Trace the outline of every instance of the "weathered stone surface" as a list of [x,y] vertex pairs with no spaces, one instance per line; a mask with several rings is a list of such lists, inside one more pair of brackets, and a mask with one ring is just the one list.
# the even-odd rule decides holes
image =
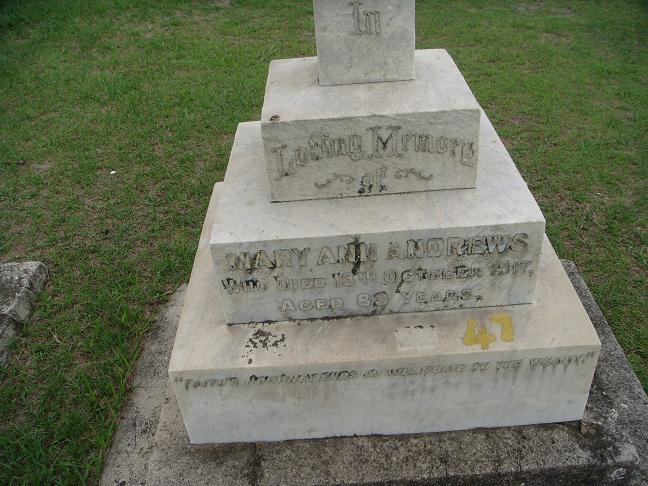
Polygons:
[[226,447],[190,448],[182,418],[172,391],[169,386],[165,399],[155,440],[155,447],[148,465],[146,484],[151,486],[167,484],[171,485],[182,484],[192,485],[205,484],[212,486],[238,486],[259,484],[254,481],[255,461],[255,444],[230,444]]
[[[177,290],[167,305],[163,306],[155,325],[144,341],[142,353],[135,367],[132,395],[120,413],[120,423],[113,441],[100,482],[101,486],[130,485],[146,484],[148,467],[155,449],[155,440],[161,411],[165,401],[168,388],[168,376],[166,372],[186,290],[186,285]],[[148,484],[162,484],[162,482]]]
[[416,52],[417,77],[414,81],[321,87],[317,82],[317,63],[315,58],[278,60],[271,62],[262,114],[262,131],[271,198],[274,202],[349,196],[362,196],[431,190],[474,187],[480,156],[480,107],[454,62],[445,50],[424,50]]
[[[572,262],[562,262],[601,338],[602,346],[592,388],[582,423],[571,423],[401,436],[350,437],[268,443],[188,447],[189,442],[175,398],[170,390],[163,401],[153,455],[148,465],[148,478],[129,476],[127,484],[239,484],[252,485],[275,484],[289,485],[430,484],[454,485],[485,484],[505,485],[588,484],[648,484],[648,445],[644,427],[648,420],[648,400],[604,318]],[[109,454],[106,468],[127,470],[127,464],[145,460],[140,449],[134,448],[127,454]],[[164,333],[157,342],[148,341],[147,347],[155,345],[157,350],[165,346],[172,347],[173,333]],[[620,463],[618,450],[632,450],[633,443],[639,456],[639,461],[626,454]],[[133,427],[144,419],[124,416],[122,427]],[[167,372],[161,368],[154,374]],[[628,436],[632,443],[624,442]]]
[[604,429],[588,436],[581,434],[579,423],[554,424],[427,434],[392,436],[349,437],[250,444],[227,444],[212,446],[187,446],[188,438],[175,400],[172,395],[164,405],[156,445],[156,459],[149,468],[148,485],[164,483],[201,485],[211,484],[280,485],[291,486],[419,484],[434,485],[504,485],[643,484],[638,473],[636,457],[618,461],[609,453],[617,447],[616,437]]
[[638,469],[633,473],[621,468],[614,473],[617,478],[633,484],[648,484],[648,397],[632,369],[623,351],[595,300],[573,262],[563,261],[564,267],[602,342],[601,352],[585,414],[586,429],[605,437],[605,446],[611,450],[610,455],[615,459],[632,456],[633,452],[629,444],[635,447],[639,457]]
[[314,0],[315,26],[319,68],[319,84],[327,85],[405,80],[414,79],[415,19],[415,0]]
[[227,324],[406,312],[516,304],[532,302],[538,261],[544,232],[544,217],[494,130],[484,115],[485,121],[482,125],[482,165],[477,188],[471,190],[422,192],[369,198],[343,198],[271,204],[265,194],[267,187],[263,172],[262,149],[258,123],[241,123],[235,139],[211,239],[211,247],[218,279],[211,291],[220,291]]
[[637,460],[617,462],[605,456],[597,443],[600,438],[584,440],[575,424],[550,424],[539,426],[531,426],[405,436],[369,437],[355,437],[259,444],[258,448],[260,485],[276,484],[302,486],[329,485],[382,485],[386,484],[479,485],[525,484],[529,485],[566,484],[572,485],[594,480],[600,484],[617,469],[631,470]]
[[5,364],[9,358],[9,349],[11,342],[31,316],[32,312],[32,305],[37,295],[44,286],[48,275],[46,266],[39,262],[12,262],[10,263],[0,264],[0,364]]
[[[548,242],[546,242],[538,268],[537,298],[535,304],[502,307],[342,319],[233,326],[225,326],[215,288],[219,284],[210,260],[206,236],[202,235],[169,367],[170,376],[192,443],[266,441],[346,435],[396,434],[574,420],[581,418],[600,345],[589,320]],[[217,213],[212,202],[207,221]],[[223,205],[226,183],[218,205]]]

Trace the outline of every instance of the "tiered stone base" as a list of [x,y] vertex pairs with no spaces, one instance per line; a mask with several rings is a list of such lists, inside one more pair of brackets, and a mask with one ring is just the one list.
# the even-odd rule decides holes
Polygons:
[[169,368],[170,378],[192,444],[263,441],[374,434],[400,434],[579,420],[583,412],[600,347],[596,333],[549,242],[545,240],[539,262],[535,303],[526,305],[283,323],[226,326],[216,288],[219,284],[209,253],[209,234],[217,208],[219,192],[217,185],[208,211]]
[[432,191],[362,198],[343,198],[271,203],[268,198],[260,124],[256,122],[239,124],[210,241],[218,280],[214,282],[213,292],[220,291],[226,323],[241,323],[356,316],[532,303],[545,226],[542,213],[488,119],[482,115],[480,151],[481,165],[476,189]]
[[361,196],[429,190],[474,187],[480,158],[479,143],[480,107],[456,65],[445,49],[415,51],[416,79],[405,81],[329,86],[321,86],[318,82],[318,59],[314,57],[271,61],[261,120],[271,198],[274,202],[349,196]]

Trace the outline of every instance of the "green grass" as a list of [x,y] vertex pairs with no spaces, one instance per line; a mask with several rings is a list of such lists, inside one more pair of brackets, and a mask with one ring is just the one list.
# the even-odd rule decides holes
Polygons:
[[[230,7],[219,1],[151,0],[0,0],[0,258],[45,260],[52,278],[24,335],[16,341],[13,365],[0,373],[0,484],[94,483],[98,480],[144,333],[151,324],[157,306],[188,277],[211,187],[223,177],[237,122],[259,119],[268,64],[271,59],[315,55],[311,0],[235,0]],[[648,3],[640,1],[418,1],[417,47],[447,47],[498,130],[547,217],[547,231],[561,257],[575,260],[643,383],[648,389],[648,332],[646,290],[648,195]]]

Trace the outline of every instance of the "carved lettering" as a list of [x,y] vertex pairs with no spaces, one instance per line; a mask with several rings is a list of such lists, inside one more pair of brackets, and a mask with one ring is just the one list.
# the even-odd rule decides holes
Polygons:
[[[537,270],[536,250],[527,256],[531,248],[530,236],[527,232],[501,233],[473,236],[423,237],[418,233],[413,237],[378,244],[353,238],[352,242],[314,248],[265,248],[225,254],[220,262],[224,272],[218,279],[224,299],[252,304],[254,297],[280,311],[275,313],[283,318],[318,318],[330,315],[350,315],[392,312],[414,312],[424,310],[490,306],[501,294],[500,278],[514,285],[519,284],[524,291]],[[476,325],[474,335],[481,340],[486,339],[478,334],[485,331]]]
[[398,132],[402,128],[399,126],[391,126],[387,127],[388,133],[387,138],[383,137],[382,131],[383,127],[379,126],[369,128],[372,134],[372,146],[373,150],[372,157],[377,157],[379,158],[400,156],[398,140]]
[[275,268],[305,266],[308,264],[308,255],[311,248],[295,249],[279,249],[271,251],[259,250],[253,253],[243,252],[236,254],[230,253],[226,253],[225,257],[227,265],[227,269],[231,271],[240,270],[249,270],[253,268],[267,268],[271,269]]
[[375,10],[359,10],[362,3],[360,0],[352,0],[348,3],[352,8],[353,30],[353,35],[379,35],[382,33],[381,20],[381,15],[379,11]]
[[187,392],[194,392],[211,388],[236,387],[242,386],[292,384],[315,384],[331,382],[347,382],[351,385],[365,379],[397,379],[415,376],[426,376],[432,379],[438,375],[445,377],[453,376],[460,378],[467,372],[474,374],[514,373],[527,365],[531,370],[552,371],[559,367],[566,369],[571,366],[577,366],[597,358],[597,353],[592,351],[584,353],[555,356],[537,357],[526,359],[517,358],[494,361],[477,361],[469,363],[403,365],[395,368],[372,368],[364,370],[350,369],[315,371],[298,374],[290,374],[235,376],[190,378],[181,376],[174,376],[173,382]]
[[228,269],[232,271],[235,270],[247,270],[251,268],[251,257],[247,252],[243,252],[239,254],[226,253],[226,259],[229,267]]
[[367,307],[374,306],[381,307],[386,306],[389,301],[388,296],[386,292],[379,292],[374,295],[366,294],[359,294],[357,298],[357,302],[360,307]]
[[297,309],[291,299],[284,299],[281,303],[280,308],[281,312],[293,311]]
[[296,305],[291,299],[286,298],[281,301],[279,309],[280,308],[281,312],[294,311],[298,309],[303,312],[329,310],[336,311],[344,308],[344,300],[340,298],[319,298],[311,300],[309,299],[298,301]]
[[[357,133],[339,135],[318,132],[309,135],[305,144],[290,148],[285,144],[274,146],[270,150],[275,163],[277,179],[292,176],[301,168],[316,164],[325,168],[327,161],[339,158],[347,158],[354,161],[399,157],[412,150],[429,158],[431,162],[439,158],[455,160],[459,165],[470,166],[475,162],[474,142],[446,136],[442,134],[436,137],[429,134],[409,131],[402,133],[402,125],[390,125],[388,126],[373,126],[368,128],[365,136]],[[429,171],[411,167],[395,167],[390,171],[385,167],[381,168],[375,173],[366,173],[362,175],[355,173],[330,173],[314,184],[317,189],[324,189],[334,184],[342,183],[348,185],[355,182],[365,189],[361,194],[369,194],[380,191],[366,191],[367,186],[373,185],[376,189],[385,184],[381,181],[388,177],[402,179],[410,176],[422,181],[433,180],[432,165]]]
[[241,280],[230,278],[223,279],[221,282],[228,294],[235,294],[241,292],[263,292],[268,290],[269,284],[266,278],[260,277],[262,278],[252,278]]
[[461,159],[460,164],[467,166],[472,166],[474,163],[473,159],[475,155],[474,146],[473,142],[464,141],[462,144],[462,148]]
[[559,365],[563,365],[565,369],[572,364],[577,365],[582,363],[587,360],[592,359],[596,356],[595,352],[585,353],[552,357],[531,358],[529,362],[531,369],[541,366],[543,370],[548,367],[555,368]]
[[490,253],[502,254],[512,251],[525,251],[528,247],[528,235],[525,233],[519,233],[514,235],[502,234],[487,235],[482,237],[466,238],[459,238],[453,237],[447,239],[447,256],[455,255],[459,256],[466,255]]
[[337,259],[332,251],[328,246],[324,246],[321,250],[317,263],[319,265],[337,263]]

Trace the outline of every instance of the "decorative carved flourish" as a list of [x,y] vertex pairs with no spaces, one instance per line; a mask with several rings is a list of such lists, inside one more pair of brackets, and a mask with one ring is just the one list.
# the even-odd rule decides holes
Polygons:
[[317,189],[323,189],[331,185],[334,181],[338,180],[348,185],[352,183],[356,179],[349,175],[339,174],[335,173],[329,178],[322,182],[317,182],[314,184]]
[[395,175],[396,179],[408,178],[410,174],[414,176],[420,180],[427,181],[432,180],[434,176],[431,174],[428,176],[423,176],[421,172],[417,171],[413,168],[407,169],[397,169]]
[[383,183],[388,171],[387,166],[382,166],[375,170],[365,173],[360,179],[360,187],[357,194],[364,195],[377,192],[379,193],[385,191],[388,187]]

